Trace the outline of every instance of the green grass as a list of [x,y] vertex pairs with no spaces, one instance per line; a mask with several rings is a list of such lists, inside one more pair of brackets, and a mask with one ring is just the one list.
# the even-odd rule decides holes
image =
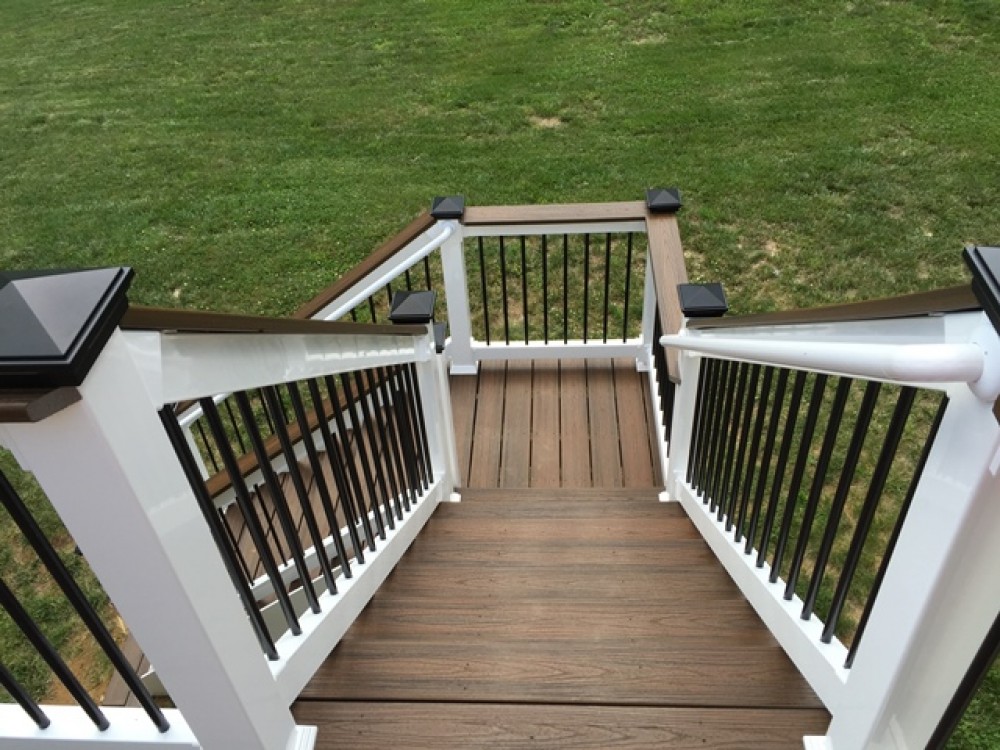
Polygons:
[[[725,283],[734,313],[876,297],[959,283],[967,278],[958,255],[962,244],[1000,242],[1000,69],[995,65],[1000,16],[993,0],[891,2],[735,2],[382,0],[201,2],[6,0],[0,7],[0,268],[127,265],[138,270],[132,297],[137,302],[273,314],[289,313],[442,194],[462,193],[474,204],[635,199],[650,185],[678,185],[686,198],[681,223],[692,278]],[[975,727],[957,747],[995,747],[1000,686],[991,678]]]

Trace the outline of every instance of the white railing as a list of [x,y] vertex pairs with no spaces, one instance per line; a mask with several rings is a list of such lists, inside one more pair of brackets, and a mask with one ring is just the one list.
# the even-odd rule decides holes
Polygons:
[[[924,748],[994,620],[1000,598],[1000,545],[995,544],[1000,528],[1000,485],[996,476],[1000,463],[1000,431],[992,408],[997,396],[998,338],[985,313],[970,312],[892,320],[801,325],[694,329],[661,338],[663,345],[681,350],[681,383],[677,390],[666,492],[683,506],[737,584],[831,713],[832,721],[826,736],[806,739],[807,748]],[[836,639],[821,643],[823,624],[818,618],[801,619],[802,601],[784,599],[785,582],[770,583],[768,566],[758,567],[687,480],[701,356],[862,378],[944,391],[949,401],[850,669],[845,667],[846,648]]]
[[[78,708],[43,706],[53,724],[40,730],[17,705],[0,705],[0,748],[48,747],[125,748],[168,747],[264,750],[308,750],[315,741],[315,728],[296,725],[288,708],[390,571],[440,501],[452,499],[456,475],[446,368],[433,349],[433,334],[366,335],[361,327],[358,334],[191,334],[115,331],[79,390],[80,401],[38,423],[0,425],[0,443],[11,450],[24,468],[33,472],[146,655],[177,708],[166,712],[171,729],[161,735],[139,708],[108,709],[112,727],[101,733]],[[165,404],[382,365],[415,364],[434,473],[430,486],[374,551],[366,551],[364,564],[353,564],[353,578],[337,577],[337,594],[321,593],[321,612],[300,615],[301,636],[286,632],[275,641],[279,659],[270,662],[262,652],[157,413]]]

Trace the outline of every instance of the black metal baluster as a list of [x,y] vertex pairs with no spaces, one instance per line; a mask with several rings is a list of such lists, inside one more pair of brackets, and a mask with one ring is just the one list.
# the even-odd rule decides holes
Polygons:
[[542,306],[543,318],[543,340],[547,345],[549,342],[549,314],[548,309],[549,305],[548,286],[548,259],[547,236],[542,234],[541,239],[542,265],[542,288],[543,302]]
[[230,396],[221,401],[225,408],[231,428],[239,446],[241,455],[247,454],[247,450],[230,402]]
[[374,324],[378,322],[377,319],[375,302],[374,295],[370,295],[368,298],[368,303],[371,320],[370,322]]
[[503,312],[504,332],[505,343],[510,345],[509,319],[508,296],[507,274],[506,261],[506,251],[503,236],[499,237],[499,253],[501,273],[502,308]]
[[699,457],[700,441],[703,430],[702,422],[705,405],[705,391],[708,374],[708,364],[710,360],[699,358],[698,375],[694,411],[691,428],[688,459],[686,470],[686,480],[688,484],[693,484],[694,469]]
[[[771,407],[764,447],[760,465],[760,472],[753,501],[746,543],[744,550],[747,555],[751,552],[757,529],[770,469],[777,432],[785,395],[789,373],[788,369],[780,369],[777,384]],[[765,545],[767,541],[762,541],[761,548]]]
[[729,440],[727,445],[720,484],[713,494],[718,497],[718,507],[715,517],[720,521],[727,516],[732,488],[730,481],[740,433],[741,421],[746,400],[747,373],[751,367],[745,362],[740,362],[737,368],[736,393],[732,400],[732,411],[727,409],[726,420],[729,427]]
[[258,502],[253,511],[263,518],[262,527],[266,524],[265,538],[270,538],[277,552],[278,558],[282,563],[290,558],[290,552],[286,553],[280,534],[274,523],[276,513],[275,504],[271,503],[269,512],[267,502],[270,493],[266,492],[263,485],[254,484],[252,488],[252,496],[256,496]]
[[[268,428],[270,435],[274,435],[275,431],[274,423],[272,422],[271,417],[267,410],[264,407],[264,397],[261,389],[257,389],[255,393],[258,407],[263,416]],[[247,390],[248,398],[251,392]],[[251,405],[254,403],[251,399]]]
[[[392,443],[386,405],[380,403],[381,397],[376,376],[373,370],[368,370],[364,372],[367,385],[367,391],[371,400],[374,424],[377,428],[380,448],[385,457],[384,462],[391,492],[391,504],[386,502],[386,514],[390,519],[394,515],[396,520],[401,520],[403,516],[401,498],[404,491],[405,480],[402,476],[402,470],[398,455],[392,448]],[[389,527],[395,527],[393,522]]]
[[[338,494],[338,502],[343,510],[348,531],[354,550],[359,550],[361,545],[350,499],[350,489],[343,467],[344,460],[341,448],[334,438],[330,430],[329,422],[332,417],[327,417],[320,388],[316,379],[309,379],[306,384],[318,419],[320,432],[326,450],[327,458]],[[342,569],[346,578],[351,578],[353,574],[340,531],[340,525],[336,515],[336,506],[331,496],[324,499],[324,509],[327,514],[332,536],[342,561]],[[364,562],[361,556],[358,562]]]
[[[364,510],[363,503],[363,491],[355,460],[351,453],[349,442],[349,435],[343,415],[343,409],[334,380],[332,375],[326,375],[324,380],[331,403],[335,423],[343,450],[343,458],[351,484],[352,492],[345,498],[345,503],[351,503],[353,514],[361,523],[368,549],[375,550],[374,537],[368,515]],[[364,563],[364,558],[359,545],[355,549],[356,557],[359,563]]]
[[695,489],[700,491],[704,477],[704,462],[707,449],[709,428],[713,414],[713,403],[712,398],[716,385],[716,378],[718,367],[718,360],[702,357],[700,363],[699,383],[700,387],[696,408],[696,416],[692,443],[695,447],[695,458],[688,463],[687,481]]
[[412,291],[413,288],[410,270],[408,267],[404,272],[404,276],[405,280],[406,288],[407,291]]
[[402,388],[402,367],[397,365],[391,371],[393,375],[390,381],[393,403],[397,410],[397,421],[405,465],[409,474],[410,485],[413,491],[412,501],[415,505],[419,496],[419,491],[421,482],[418,469],[416,442],[416,435],[409,415],[406,395]]
[[349,314],[352,322],[358,322],[357,309],[356,307],[350,310]]
[[829,512],[820,548],[816,556],[812,575],[803,606],[801,617],[806,621],[810,618],[814,610],[827,563],[835,541],[839,524],[856,470],[881,387],[879,382],[870,381],[867,385],[843,466],[838,484]]
[[790,484],[781,526],[779,530],[769,581],[774,584],[778,579],[782,560],[789,536],[800,489],[828,378],[826,374],[817,374],[814,381],[809,407]]
[[873,605],[878,595],[886,571],[924,470],[949,402],[947,396],[942,396],[935,418],[929,431],[920,457],[910,482],[906,496],[900,508],[892,534],[887,544],[869,593],[845,662],[845,667],[850,668],[853,664],[856,652],[867,625]]
[[488,346],[491,342],[490,327],[490,322],[486,273],[486,268],[484,256],[484,242],[482,237],[478,237],[478,250],[480,266],[480,275],[482,298],[485,342]]
[[394,295],[394,291],[391,282],[387,283],[385,289],[387,301],[386,308],[387,311],[392,309],[392,303]]
[[[201,398],[200,403],[211,430],[215,436],[219,445],[222,459],[228,473],[237,503],[274,591],[290,631],[295,635],[301,634],[301,629],[282,578],[253,508],[251,498],[236,459],[229,445],[224,441],[218,442],[219,436],[223,434],[222,423],[212,398]],[[251,419],[247,420],[243,410],[248,407],[249,403],[244,394],[236,394],[237,406],[248,425],[255,424]],[[270,465],[265,453],[264,464]],[[254,430],[249,435],[253,444]]]
[[403,454],[402,440],[399,435],[399,422],[394,400],[389,387],[389,374],[386,368],[379,368],[374,370],[377,379],[386,421],[386,428],[389,438],[386,448],[389,452],[396,470],[396,474],[399,478],[400,492],[396,500],[396,518],[402,518],[399,508],[399,499],[403,500],[403,509],[409,512],[411,498],[416,503],[416,496],[413,492],[414,488],[410,486],[409,475],[406,470]]
[[583,290],[583,332],[582,339],[585,344],[588,341],[589,327],[588,317],[589,307],[589,297],[590,245],[590,234],[586,233],[584,237],[583,276],[584,285]]
[[633,257],[633,232],[627,233],[627,255],[625,269],[624,304],[623,313],[622,340],[624,344],[628,339],[628,329],[630,302],[630,295]]
[[605,268],[603,314],[602,338],[604,343],[607,343],[608,333],[609,300],[610,292],[611,260],[611,234],[607,232],[605,242]]
[[369,446],[365,445],[360,409],[351,384],[351,378],[345,373],[340,376],[347,410],[350,416],[358,457],[368,492],[367,496],[366,515],[370,514],[375,522],[375,529],[380,539],[385,540],[385,525],[378,502],[375,482],[372,466],[377,457],[370,455]]
[[40,729],[47,729],[52,722],[40,707],[6,667],[0,662],[0,684],[23,709]]
[[[309,465],[313,474],[313,483],[320,498],[321,505],[329,504],[329,498],[318,453],[302,400],[298,385],[290,382],[285,387],[289,396]],[[334,575],[321,531],[313,510],[311,500],[305,486],[301,486],[300,501],[309,537],[312,542],[328,592],[332,594],[338,593]],[[293,483],[299,493],[302,479],[293,448],[289,446],[292,450],[291,455],[286,454],[286,462],[295,461]],[[332,536],[340,536],[334,528]],[[343,562],[343,558],[339,558],[338,564]],[[294,477],[298,477],[297,483]]]
[[852,378],[840,377],[831,407],[823,442],[816,465],[810,493],[805,507],[795,550],[793,554],[784,596],[787,601],[793,598],[808,544],[810,539],[813,524],[822,494],[830,461],[836,444],[843,413],[852,383]]
[[735,379],[736,369],[736,363],[726,360],[720,360],[720,370],[718,375],[714,397],[712,420],[710,428],[710,442],[707,450],[703,486],[703,502],[708,505],[711,512],[715,511],[715,500],[712,493],[721,453],[721,444],[724,439],[724,429],[726,414],[725,402],[728,393],[731,399],[732,390],[735,383],[730,383],[731,377]]
[[[277,476],[265,452],[255,423],[247,423],[247,429],[256,452],[259,443],[262,452],[258,454],[258,467],[263,474],[274,504],[275,512],[281,526],[308,603],[314,614],[321,611],[304,557],[304,551],[288,503]],[[276,388],[272,386],[264,389],[265,405],[271,412],[277,429],[276,433],[287,465],[288,474],[302,507],[303,517],[311,517],[308,494],[301,476],[297,459],[288,432],[286,423],[279,418],[284,408]]]
[[[742,541],[744,528],[755,472],[759,458],[759,451],[771,388],[773,377],[773,368],[767,366],[764,370],[764,378],[758,395],[756,399],[757,409],[753,431],[746,464],[746,470],[736,523],[734,541],[738,543]],[[750,392],[756,393],[756,383]],[[758,373],[761,367],[756,367]],[[749,424],[749,412],[747,416]],[[758,474],[758,482],[761,480]]]
[[223,531],[228,542],[229,548],[235,556],[239,566],[237,573],[242,572],[246,581],[253,581],[253,576],[245,557],[240,549],[238,541],[230,525],[225,518],[226,513],[225,509],[217,509],[216,512],[219,518],[220,527]]
[[365,386],[360,371],[354,371],[353,377],[358,396],[356,402],[360,411],[368,441],[369,453],[372,460],[372,468],[374,483],[372,489],[372,504],[376,506],[373,510],[378,514],[377,502],[375,491],[378,487],[382,487],[382,505],[385,515],[384,520],[386,526],[390,529],[396,528],[390,502],[390,489],[384,474],[383,463],[378,448],[380,444],[376,437],[373,410],[369,405],[369,401],[372,397],[369,391]]
[[821,642],[828,643],[832,640],[860,559],[900,442],[916,395],[916,389],[904,386],[900,391],[886,435],[854,531],[849,549],[843,564],[821,638]]
[[[760,370],[760,366],[741,363],[737,392],[734,402],[734,420],[731,424],[730,443],[726,457],[726,463],[717,516],[719,520],[726,519],[726,532],[732,530],[737,504],[737,499],[741,491],[740,481],[748,443],[754,405],[755,392]],[[736,469],[730,474],[730,467]]]
[[739,427],[736,420],[738,411],[742,404],[735,398],[738,388],[744,386],[747,364],[734,362],[730,366],[730,374],[725,393],[723,412],[718,448],[718,469],[710,479],[710,491],[711,499],[710,510],[715,513],[718,508],[718,518],[722,517],[726,499],[723,495],[725,488],[725,480],[734,454],[735,440]]
[[[228,525],[216,514],[215,505],[202,478],[195,459],[172,410],[165,406],[159,413],[161,421],[211,533],[232,582],[238,594],[263,651],[269,660],[278,660],[278,654],[250,587],[251,575],[235,540],[229,535],[232,546],[228,546],[222,527],[228,529]],[[116,668],[148,713],[145,701],[159,714],[159,709],[130,665],[125,662],[128,676],[115,664]],[[237,553],[247,575],[243,577],[235,564],[232,552]],[[132,685],[133,680],[143,688],[141,693]],[[168,726],[164,718],[162,726]]]
[[194,428],[198,431],[200,437],[211,464],[215,473],[219,473],[220,469],[207,437],[200,419],[196,419],[193,424]]
[[433,288],[431,271],[430,267],[429,256],[425,255],[423,259],[423,265],[427,290],[432,290]]
[[429,488],[433,478],[433,472],[427,427],[424,415],[422,396],[415,364],[411,362],[406,370],[410,395],[407,403],[410,403],[419,440],[420,454],[424,480],[424,487]]
[[529,310],[528,297],[527,275],[526,252],[526,239],[523,235],[520,239],[521,286],[522,296],[522,311],[524,331],[524,341],[526,345],[529,341],[529,319],[528,314]]
[[[107,657],[158,729],[162,732],[169,730],[169,724],[124,656],[111,635],[21,498],[2,472],[0,472],[0,501],[23,535]],[[165,407],[175,421],[171,407]],[[184,448],[190,450],[185,439]]]
[[568,332],[569,328],[568,317],[568,262],[569,242],[568,235],[564,234],[563,239],[563,301],[563,342],[568,344]]
[[108,719],[96,704],[53,646],[14,595],[1,577],[0,579],[0,607],[6,610],[13,622],[29,641],[37,652],[49,666],[66,689],[100,731],[105,731],[109,726]]

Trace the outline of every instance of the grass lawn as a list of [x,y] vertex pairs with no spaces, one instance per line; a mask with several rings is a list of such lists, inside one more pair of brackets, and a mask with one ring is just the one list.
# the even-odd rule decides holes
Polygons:
[[[960,283],[967,278],[959,255],[963,243],[1000,243],[1000,8],[994,0],[886,2],[648,1],[291,0],[285,3],[124,0],[5,0],[0,6],[0,268],[128,265],[138,270],[131,297],[137,302],[270,314],[288,314],[442,194],[460,193],[477,204],[637,199],[649,185],[678,185],[687,201],[681,221],[692,278],[725,283],[734,313],[861,299]],[[995,673],[954,747],[1000,747],[1000,680]]]

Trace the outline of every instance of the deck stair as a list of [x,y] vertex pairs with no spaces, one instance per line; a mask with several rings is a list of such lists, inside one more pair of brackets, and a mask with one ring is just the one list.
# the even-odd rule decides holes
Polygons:
[[660,504],[653,489],[466,489],[461,503],[441,505],[401,562],[300,697],[293,711],[300,722],[321,724],[320,748],[621,747],[800,747],[803,734],[823,731],[830,717],[720,566],[678,504]]

